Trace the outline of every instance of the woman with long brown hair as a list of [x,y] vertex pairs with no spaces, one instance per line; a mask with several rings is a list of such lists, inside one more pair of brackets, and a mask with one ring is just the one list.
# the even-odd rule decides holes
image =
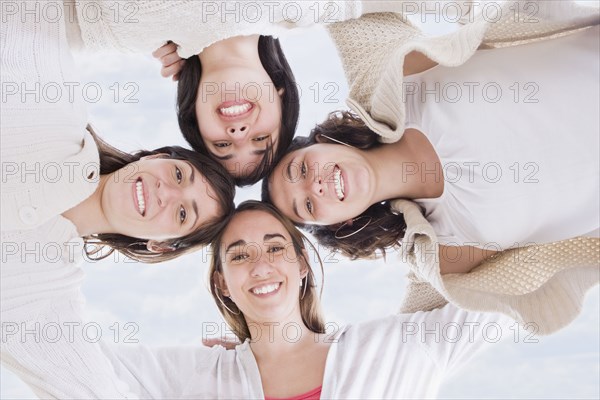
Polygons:
[[[241,343],[234,348],[194,346],[174,346],[155,348],[132,344],[116,346],[86,342],[77,326],[70,341],[62,340],[58,344],[44,337],[35,344],[19,342],[19,335],[9,332],[3,344],[3,362],[42,395],[65,398],[97,397],[126,398],[259,398],[274,399],[365,398],[435,398],[443,378],[454,372],[488,341],[493,341],[507,329],[511,319],[492,313],[467,312],[450,305],[428,312],[398,314],[368,322],[349,326],[327,325],[335,328],[333,333],[325,333],[326,324],[320,309],[320,295],[309,259],[309,243],[301,232],[274,208],[264,203],[250,201],[241,204],[226,220],[226,225],[214,241],[209,277],[210,289],[216,305]],[[74,308],[63,316],[67,321],[79,320],[84,310]],[[81,293],[62,291],[66,299],[79,304],[83,299]],[[90,348],[99,350],[94,357],[90,353]],[[58,269],[53,276],[60,279]],[[494,332],[491,340],[488,330]]]
[[[263,185],[263,199],[274,203],[284,214],[313,233],[321,244],[354,258],[377,257],[396,247],[410,265],[416,282],[428,282],[449,300],[471,309],[506,310],[511,315],[544,316],[546,322],[539,327],[547,333],[566,325],[579,311],[585,291],[598,282],[599,175],[598,74],[599,15],[597,7],[567,2],[539,2],[504,3],[495,19],[483,13],[448,36],[428,37],[398,15],[382,14],[339,24],[330,29],[341,55],[350,84],[352,110],[334,113],[307,138],[298,138]],[[513,254],[513,263],[499,262],[484,271],[475,269],[484,261],[492,261],[508,252]],[[527,10],[528,4],[537,7],[535,23],[509,12]]]

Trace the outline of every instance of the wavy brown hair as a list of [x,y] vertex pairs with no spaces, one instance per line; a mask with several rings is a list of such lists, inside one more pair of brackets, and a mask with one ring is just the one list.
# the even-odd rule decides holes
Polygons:
[[[306,230],[313,235],[322,246],[338,251],[351,259],[372,258],[385,255],[387,249],[397,247],[404,236],[406,228],[406,224],[403,215],[392,210],[389,200],[372,205],[361,214],[355,217],[359,228],[351,224],[341,223],[325,226],[296,223],[296,225]],[[361,119],[353,113],[348,111],[336,111],[331,113],[325,121],[314,128],[308,137],[296,137],[288,149],[288,153],[307,147],[321,143],[327,143],[341,145],[339,141],[361,150],[367,150],[382,145],[378,140],[378,135],[369,129]],[[262,201],[273,204],[269,190],[278,190],[270,187],[271,177],[263,180],[262,189]],[[367,226],[359,230],[363,221],[370,221]]]
[[[315,249],[312,244],[294,225],[288,218],[284,216],[273,206],[259,201],[250,200],[240,204],[232,215],[227,219],[227,226],[234,216],[247,211],[258,211],[266,213],[276,218],[284,227],[291,237],[296,259],[307,267],[308,273],[304,280],[303,284],[306,290],[301,291],[299,301],[302,320],[308,329],[316,333],[325,333],[325,326],[320,305],[320,295],[317,291],[314,274],[305,255],[305,242]],[[213,247],[211,265],[209,272],[210,291],[220,312],[232,330],[242,342],[251,337],[249,328],[243,313],[231,299],[222,295],[217,274],[223,274],[221,253],[222,239],[227,227],[225,226],[212,243]],[[321,259],[315,250],[322,272],[323,268]]]
[[100,138],[88,124],[88,130],[92,135],[97,145],[100,157],[100,175],[113,173],[146,156],[151,155],[164,154],[166,158],[188,161],[200,172],[212,188],[221,207],[221,215],[216,217],[204,224],[194,232],[186,236],[160,242],[170,250],[159,253],[147,250],[147,240],[114,233],[108,233],[96,234],[84,237],[86,256],[92,260],[99,260],[107,257],[116,251],[134,260],[146,263],[156,263],[166,261],[196,250],[209,244],[213,237],[223,228],[223,217],[231,213],[235,208],[234,204],[235,188],[233,180],[221,165],[211,159],[196,152],[177,146],[162,147],[151,151],[142,150],[132,154],[117,149]]
[[[295,78],[281,47],[278,39],[268,36],[259,36],[258,51],[261,63],[277,89],[284,89],[281,99],[282,112],[279,138],[275,149],[269,144],[261,163],[251,173],[246,173],[234,178],[235,182],[238,186],[245,186],[254,184],[267,175],[272,168],[285,153],[294,136],[299,116],[299,93]],[[177,116],[180,129],[184,137],[193,149],[218,161],[208,149],[202,139],[196,113],[196,103],[202,72],[202,67],[199,56],[195,55],[186,60],[179,75],[177,94]]]

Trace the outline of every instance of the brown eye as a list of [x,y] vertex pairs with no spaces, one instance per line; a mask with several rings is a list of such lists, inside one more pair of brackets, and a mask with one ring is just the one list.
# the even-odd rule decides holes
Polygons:
[[269,138],[271,136],[269,135],[264,135],[266,136],[262,136],[252,139],[257,142],[263,141]]
[[183,178],[183,175],[181,171],[178,167],[175,167],[175,172],[177,183],[180,184]]
[[312,215],[313,213],[313,208],[312,203],[308,198],[306,201],[306,208],[308,212]]
[[220,142],[218,143],[214,143],[214,146],[218,148],[225,148],[230,146],[232,144],[228,142]]
[[187,215],[187,213],[184,207],[182,206],[180,206],[179,215],[181,225],[182,224],[185,222]]
[[243,254],[238,254],[232,257],[231,260],[233,262],[239,262],[244,260],[250,257],[249,256],[247,253],[241,253]]
[[272,245],[274,246],[270,246],[267,250],[268,253],[276,253],[280,252],[284,250],[284,247],[279,245]]

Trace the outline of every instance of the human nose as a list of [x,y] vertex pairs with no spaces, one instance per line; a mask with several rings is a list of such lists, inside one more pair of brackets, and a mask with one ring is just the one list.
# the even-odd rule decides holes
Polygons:
[[309,182],[310,190],[311,192],[317,196],[323,196],[324,192],[323,187],[323,181],[321,177],[315,175],[313,179]]
[[157,202],[160,207],[166,207],[172,202],[180,198],[181,196],[180,189],[173,185],[169,185],[169,184],[158,179],[157,184]]
[[243,141],[248,135],[250,131],[250,129],[249,124],[234,124],[236,125],[231,125],[226,128],[227,133],[231,138],[232,140],[237,141]]
[[269,257],[271,254],[266,251],[262,250],[257,255],[256,260],[253,264],[251,272],[252,277],[257,278],[264,278],[270,276],[273,270],[272,261]]

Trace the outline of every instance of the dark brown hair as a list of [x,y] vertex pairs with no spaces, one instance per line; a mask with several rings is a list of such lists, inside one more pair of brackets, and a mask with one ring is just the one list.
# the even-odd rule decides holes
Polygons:
[[[366,211],[354,218],[358,227],[353,224],[340,223],[325,226],[296,223],[296,225],[306,230],[314,236],[320,244],[332,249],[336,250],[352,259],[367,258],[373,258],[381,254],[385,256],[386,249],[398,246],[404,235],[406,229],[406,225],[403,215],[392,210],[389,201],[372,204]],[[321,143],[339,144],[341,142],[362,150],[367,150],[382,145],[377,141],[378,135],[369,129],[359,117],[348,111],[336,111],[331,113],[325,121],[314,128],[308,137],[296,137],[288,149],[288,153],[307,147]],[[270,188],[270,178],[263,180],[262,189],[262,201],[272,204],[270,190],[275,188]],[[365,222],[369,222],[364,228],[360,229]]]
[[[211,266],[209,270],[209,281],[211,294],[219,310],[232,330],[241,341],[251,338],[249,328],[244,316],[235,303],[228,297],[223,296],[219,287],[217,275],[223,273],[221,254],[222,238],[227,226],[235,215],[248,211],[258,211],[267,213],[276,218],[284,227],[291,237],[293,246],[297,259],[307,267],[308,273],[303,282],[306,288],[306,292],[301,291],[299,301],[302,320],[308,329],[316,333],[325,333],[325,325],[320,306],[320,296],[317,292],[314,273],[305,255],[305,242],[313,246],[310,242],[293,224],[289,219],[281,214],[277,209],[270,205],[259,201],[250,200],[240,204],[232,215],[227,218],[227,224],[215,238],[212,244],[213,249],[212,254]],[[316,252],[321,268],[323,272],[322,261]]]
[[231,177],[221,165],[209,158],[191,150],[176,146],[163,147],[150,151],[143,150],[132,154],[121,151],[104,141],[88,126],[97,145],[100,157],[100,175],[112,173],[148,155],[165,154],[166,158],[188,161],[197,169],[210,184],[215,194],[221,208],[221,214],[218,218],[214,218],[201,226],[197,231],[183,237],[161,242],[171,250],[160,253],[152,252],[147,249],[147,240],[111,233],[95,234],[83,238],[86,244],[86,255],[93,260],[98,260],[104,258],[117,251],[132,259],[146,263],[156,263],[173,259],[179,256],[196,250],[200,247],[208,245],[223,226],[223,217],[231,213],[234,209],[235,186]]
[[[276,148],[269,145],[261,163],[252,172],[233,178],[238,186],[245,186],[254,184],[267,175],[272,168],[285,153],[294,136],[299,116],[299,93],[293,73],[282,50],[278,39],[268,36],[259,36],[258,53],[263,66],[277,89],[285,89],[281,98],[282,110],[280,132]],[[208,149],[202,139],[196,114],[196,101],[202,73],[202,66],[199,57],[196,55],[186,60],[180,73],[177,95],[177,116],[180,129],[184,137],[195,150],[218,161]]]

